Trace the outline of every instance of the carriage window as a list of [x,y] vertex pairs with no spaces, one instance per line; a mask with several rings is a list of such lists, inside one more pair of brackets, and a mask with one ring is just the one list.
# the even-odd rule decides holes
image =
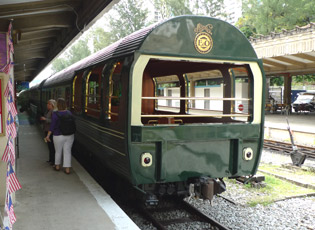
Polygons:
[[109,77],[107,78],[108,84],[108,89],[106,99],[106,105],[107,103],[105,114],[106,112],[106,118],[111,121],[113,122],[118,121],[119,111],[120,100],[122,92],[121,79],[121,72],[123,64],[122,62],[116,62],[113,66],[110,73]]
[[101,86],[100,88],[101,82],[101,78],[103,67],[103,65],[93,69],[88,75],[86,80],[85,101],[85,111],[87,115],[95,118],[99,118],[101,110]]
[[[161,98],[161,100],[156,100],[155,105],[155,110],[160,111],[167,111],[172,112],[179,113],[180,109],[180,100],[176,99],[180,97],[180,84],[177,76],[175,74],[174,76],[155,78],[154,79],[156,91],[156,96],[162,97]],[[144,89],[149,88],[145,85],[143,85],[143,96],[148,96],[148,92]],[[143,113],[147,113],[149,111],[145,111],[145,102],[143,102]]]
[[74,77],[72,88],[73,92],[72,99],[72,109],[73,113],[78,115],[82,113],[82,88],[83,76],[83,72],[79,73]]
[[[251,83],[252,85],[252,80],[249,73],[247,69],[243,67],[235,67],[228,70],[232,78],[233,77],[235,84],[235,93],[234,95],[236,99],[233,104],[233,112],[237,114],[247,114],[252,113],[253,108],[252,103],[252,88]],[[246,118],[242,117],[234,117],[233,119],[242,121],[246,121]]]
[[90,79],[89,77],[88,88],[88,104],[99,104],[100,97],[99,92],[99,76],[96,74],[91,74]]
[[176,124],[201,123],[217,123],[240,122],[247,122],[251,121],[253,112],[252,105],[253,101],[252,78],[253,78],[248,65],[228,63],[204,63],[180,61],[167,61],[151,59],[143,73],[141,115],[143,125]]

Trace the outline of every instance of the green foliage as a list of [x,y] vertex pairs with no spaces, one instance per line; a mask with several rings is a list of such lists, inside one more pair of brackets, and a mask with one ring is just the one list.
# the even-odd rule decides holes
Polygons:
[[220,17],[223,19],[227,19],[227,15],[225,11],[223,6],[224,0],[197,0],[193,1],[185,0],[154,0],[155,9],[159,12],[163,19],[169,18],[174,16],[185,15],[205,15],[213,17]]
[[95,52],[100,50],[109,45],[110,45],[111,41],[111,33],[109,32],[103,31],[105,30],[100,27],[98,27],[94,29],[93,30],[91,33],[93,41],[94,51]]
[[123,0],[116,4],[113,8],[113,13],[119,16],[117,17],[113,17],[109,14],[108,18],[111,36],[109,36],[110,41],[113,42],[125,37],[130,34],[136,31],[141,29],[147,25],[146,20],[148,13],[148,9],[143,9],[142,5],[145,3],[141,0]]
[[91,33],[92,38],[95,52],[104,48],[118,40],[125,37],[130,34],[145,27],[149,23],[146,21],[148,14],[148,9],[145,9],[141,6],[145,3],[141,0],[122,0],[114,6],[112,10],[105,16],[106,22],[102,27],[95,28]]
[[254,33],[266,35],[272,32],[279,32],[284,29],[288,30],[293,29],[296,25],[301,26],[305,25],[309,23],[315,19],[315,2],[312,0],[247,0],[243,0],[243,17],[238,24],[239,27],[242,31],[242,27],[247,27]]
[[315,75],[297,75],[292,78],[292,85],[307,85],[311,84],[311,85],[315,84]]
[[283,86],[284,84],[284,78],[282,77],[274,77],[270,79],[270,86]]
[[58,72],[86,57],[90,55],[91,53],[90,49],[89,51],[88,43],[87,39],[81,39],[83,40],[79,40],[76,44],[72,45],[70,49],[66,52],[65,57],[66,58],[58,58],[53,61],[52,65],[52,69],[54,72]]

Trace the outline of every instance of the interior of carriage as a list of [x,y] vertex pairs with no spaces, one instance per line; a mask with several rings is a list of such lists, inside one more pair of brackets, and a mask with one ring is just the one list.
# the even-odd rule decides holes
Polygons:
[[177,124],[206,123],[224,123],[249,122],[252,120],[253,108],[253,76],[248,65],[244,64],[222,63],[213,63],[182,61],[178,61],[151,59],[147,65],[143,73],[142,92],[141,120],[144,125]]

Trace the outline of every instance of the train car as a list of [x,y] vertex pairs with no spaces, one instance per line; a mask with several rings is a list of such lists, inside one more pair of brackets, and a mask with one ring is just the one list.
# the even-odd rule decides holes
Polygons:
[[136,32],[50,77],[38,86],[41,102],[36,102],[39,107],[50,98],[64,97],[76,118],[77,130],[75,137],[76,143],[84,147],[82,152],[91,156],[99,163],[148,196],[148,203],[165,194],[183,194],[194,193],[201,197],[210,198],[215,194],[224,191],[223,177],[236,178],[242,176],[250,176],[256,173],[260,158],[263,139],[265,78],[262,64],[248,40],[238,29],[224,21],[208,17],[196,16],[180,16],[155,24]]

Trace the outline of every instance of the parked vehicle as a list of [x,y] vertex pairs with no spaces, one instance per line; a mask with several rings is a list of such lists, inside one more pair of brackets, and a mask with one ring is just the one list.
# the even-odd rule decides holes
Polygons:
[[315,111],[315,94],[313,93],[303,93],[302,95],[301,93],[293,103],[292,106],[295,112],[310,112]]

